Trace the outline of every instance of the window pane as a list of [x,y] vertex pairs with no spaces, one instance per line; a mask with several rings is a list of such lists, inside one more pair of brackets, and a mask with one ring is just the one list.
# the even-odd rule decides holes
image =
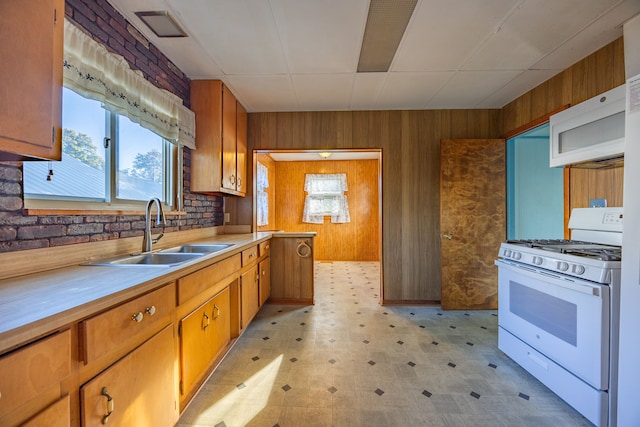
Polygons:
[[163,162],[163,138],[133,122],[123,116],[119,116],[117,154],[116,165],[117,169],[116,190],[116,198],[130,200],[148,200],[153,197],[157,197],[163,200],[164,167]]
[[[98,101],[91,100],[84,98],[67,88],[63,88],[63,105],[62,118],[63,134],[62,141],[63,145],[62,162],[24,162],[24,191],[26,195],[34,195],[57,198],[105,199],[105,151],[103,147],[105,124],[105,112]],[[53,171],[53,175],[49,176],[49,165]]]

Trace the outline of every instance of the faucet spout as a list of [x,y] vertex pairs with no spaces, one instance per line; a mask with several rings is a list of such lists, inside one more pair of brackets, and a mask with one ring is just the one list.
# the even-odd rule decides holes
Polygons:
[[[153,243],[157,243],[163,236],[166,225],[166,221],[161,202],[158,198],[153,198],[149,200],[146,206],[145,215],[145,230],[144,234],[142,251],[147,252],[151,251]],[[158,236],[156,238],[152,238],[151,233],[151,208],[154,203],[157,207],[157,212],[155,225],[162,225],[162,233]]]

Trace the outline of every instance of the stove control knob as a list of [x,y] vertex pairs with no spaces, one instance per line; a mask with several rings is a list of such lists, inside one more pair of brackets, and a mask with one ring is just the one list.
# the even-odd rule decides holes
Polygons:
[[522,254],[519,252],[514,251],[513,254],[513,259],[518,260],[520,260],[522,258]]
[[534,256],[532,260],[534,264],[539,266],[543,264],[543,258],[538,256]]
[[557,266],[558,270],[563,271],[568,271],[569,267],[569,264],[566,262],[558,262]]
[[583,266],[584,265],[574,264],[572,268],[573,273],[576,274],[580,275],[584,274],[585,270],[585,267]]

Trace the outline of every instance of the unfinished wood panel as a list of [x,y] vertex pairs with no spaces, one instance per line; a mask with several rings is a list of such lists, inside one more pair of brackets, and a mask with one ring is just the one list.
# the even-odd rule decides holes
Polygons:
[[[370,148],[382,150],[382,236],[383,298],[385,303],[401,303],[405,301],[431,302],[440,299],[440,261],[439,224],[440,182],[438,172],[440,167],[439,146],[442,138],[491,138],[500,135],[500,110],[433,110],[429,111],[381,111],[295,113],[250,113],[249,140],[251,149],[300,149]],[[320,121],[323,126],[336,126],[335,130],[322,130],[324,135],[332,134],[339,138],[343,135],[343,141],[314,139],[315,147],[302,140],[307,120],[319,120],[327,113],[330,119]],[[241,203],[251,203],[246,197]],[[413,171],[405,174],[405,168]]]
[[440,222],[442,230],[441,254],[442,270],[442,296],[441,305],[443,309],[497,309],[497,271],[493,264],[500,243],[506,239],[506,204],[505,141],[501,139],[487,140],[443,140],[441,148],[441,215]]
[[267,195],[268,209],[268,222],[264,225],[257,225],[256,228],[258,231],[267,230],[275,230],[275,212],[276,202],[275,198],[276,194],[275,167],[275,162],[269,154],[258,153],[255,159],[267,168],[269,187],[264,190]]
[[[380,253],[379,193],[378,186],[379,162],[375,160],[343,161],[333,161],[329,159],[324,161],[286,162],[276,162],[276,191],[275,206],[276,228],[290,232],[317,232],[315,240],[315,260],[350,261],[380,261]],[[335,224],[326,216],[323,224],[311,224],[302,222],[302,217],[305,198],[304,184],[306,174],[333,174],[336,173],[346,173],[348,190],[345,194],[348,200],[351,222]]]
[[623,206],[623,185],[624,167],[617,167],[608,169],[592,169],[570,168],[569,171],[570,195],[569,200],[569,209],[575,208],[588,207],[590,199],[599,198],[603,198],[607,199],[607,205],[615,207],[619,206]]

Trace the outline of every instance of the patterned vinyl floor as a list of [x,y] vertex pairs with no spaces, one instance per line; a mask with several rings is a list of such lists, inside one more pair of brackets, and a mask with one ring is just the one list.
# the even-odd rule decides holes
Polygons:
[[363,262],[333,262],[315,264],[315,306],[293,306],[266,304],[181,417],[177,426],[209,426],[214,427],[258,426],[273,427],[351,426],[552,427],[592,426],[588,421],[497,349],[497,315],[495,311],[443,311],[436,307],[415,306],[385,307],[379,305],[379,263]]

